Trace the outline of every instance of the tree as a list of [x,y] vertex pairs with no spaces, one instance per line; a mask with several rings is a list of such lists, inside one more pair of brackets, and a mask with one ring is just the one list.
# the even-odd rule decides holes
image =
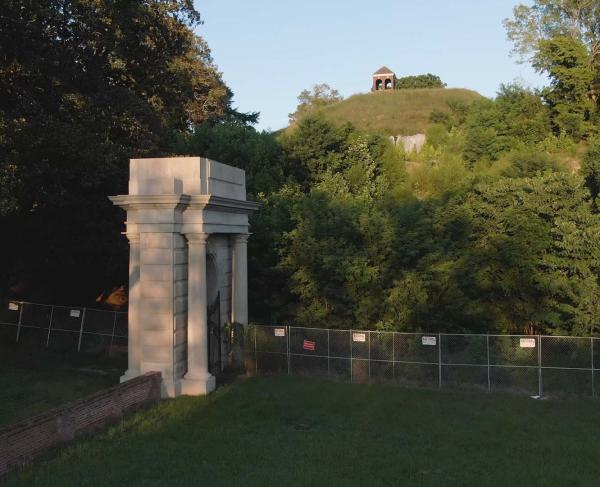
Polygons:
[[319,113],[307,115],[300,120],[297,126],[284,133],[280,139],[283,149],[286,154],[292,176],[305,190],[324,173],[342,170],[345,164],[343,154],[346,148],[349,135],[356,130],[349,125],[340,128],[335,126]]
[[395,81],[395,89],[435,88],[443,88],[447,86],[440,78],[439,76],[428,73],[429,74],[415,75],[399,78]]
[[464,126],[466,141],[464,152],[464,157],[469,163],[473,164],[480,160],[495,161],[504,153],[514,149],[520,149],[524,146],[532,147],[546,139],[551,132],[550,110],[542,101],[539,94],[516,84],[502,85],[495,100],[483,100],[473,104],[467,117]]
[[515,45],[513,52],[519,55],[521,60],[529,60],[535,69],[551,78],[551,86],[543,91],[543,96],[552,110],[552,120],[557,134],[562,131],[577,139],[588,136],[590,131],[589,121],[596,118],[600,99],[600,8],[600,4],[595,0],[535,0],[532,6],[520,5],[514,8],[514,19],[506,19],[504,23],[507,30],[508,37]]
[[462,254],[458,275],[469,300],[480,302],[505,332],[589,334],[590,329],[580,325],[586,323],[600,295],[598,280],[600,248],[596,235],[600,233],[600,218],[591,211],[590,198],[579,175],[554,172],[530,178],[506,179],[478,185],[465,201],[472,224],[472,248]]
[[290,123],[293,124],[298,122],[304,116],[315,111],[324,106],[344,100],[343,98],[337,90],[332,88],[327,84],[315,84],[311,90],[303,90],[298,97],[298,101],[299,103],[294,113],[289,114]]
[[521,4],[513,8],[513,19],[504,19],[504,25],[509,39],[514,45],[513,53],[519,56],[522,61],[530,59],[538,53],[540,41],[567,36],[585,46],[588,57],[588,65],[595,65],[600,55],[600,31],[598,27],[598,20],[600,13],[600,4],[595,0],[535,0],[531,6]]
[[515,178],[532,177],[545,172],[559,171],[561,167],[558,161],[554,158],[546,153],[541,152],[537,150],[527,149],[522,149],[509,154],[508,158],[509,166],[503,169],[501,173],[503,176]]
[[533,66],[540,71],[546,72],[552,81],[550,87],[543,90],[542,94],[551,109],[552,119],[558,133],[564,132],[577,140],[588,134],[591,128],[589,124],[593,112],[597,109],[596,104],[589,96],[591,87],[598,74],[587,62],[587,54],[583,45],[579,41],[567,36],[560,36],[552,39],[540,41],[538,51],[534,57]]
[[591,140],[587,151],[583,157],[581,168],[581,175],[585,178],[586,184],[595,202],[600,192],[600,138],[596,137]]
[[4,249],[0,258],[0,285],[27,280],[48,291],[37,298],[74,301],[87,300],[110,284],[126,281],[126,243],[119,235],[122,217],[105,196],[126,191],[128,158],[167,154],[172,146],[175,133],[188,130],[191,124],[235,115],[230,105],[231,95],[213,64],[208,45],[191,30],[201,19],[190,0],[150,0],[143,2],[117,2],[106,0],[52,0],[44,2],[7,0],[0,5],[0,182],[0,217],[2,225],[12,230],[3,241]]

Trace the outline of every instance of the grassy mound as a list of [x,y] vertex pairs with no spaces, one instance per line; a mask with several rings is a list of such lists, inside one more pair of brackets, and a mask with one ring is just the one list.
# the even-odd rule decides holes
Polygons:
[[130,417],[98,437],[80,442],[64,449],[54,459],[8,478],[7,485],[89,486],[128,485],[160,486],[165,485],[248,486],[368,485],[436,486],[495,486],[532,485],[540,486],[597,485],[600,474],[597,446],[600,430],[600,411],[594,402],[537,401],[511,395],[410,390],[387,386],[365,386],[286,377],[252,379],[222,388],[208,398],[183,397],[165,402]]
[[424,132],[430,124],[429,117],[432,111],[437,110],[450,113],[448,101],[457,101],[469,104],[483,97],[477,92],[465,89],[407,89],[354,95],[338,103],[324,107],[321,112],[330,120],[335,123],[351,122],[361,131],[369,133],[379,133],[387,135],[410,135]]

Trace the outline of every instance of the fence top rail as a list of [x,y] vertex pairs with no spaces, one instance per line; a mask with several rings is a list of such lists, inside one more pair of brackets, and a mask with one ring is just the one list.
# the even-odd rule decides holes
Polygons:
[[[110,313],[123,314],[127,314],[127,311],[110,310],[85,306],[72,306],[49,304],[41,303],[37,303],[25,301],[7,299],[3,299],[4,302],[9,303],[13,303],[21,305],[26,305],[39,306],[59,308],[70,309],[77,309],[81,310],[85,309],[90,311],[94,311]],[[267,326],[265,325],[259,325],[262,326]]]
[[337,332],[360,333],[394,334],[399,335],[424,336],[457,336],[472,337],[476,336],[485,337],[516,338],[527,338],[540,339],[556,338],[561,339],[600,340],[600,337],[588,336],[549,335],[531,334],[512,334],[458,333],[423,332],[406,332],[383,330],[346,329],[305,327],[286,325],[273,325],[251,324],[250,327],[275,328],[284,328],[302,330],[327,331]]

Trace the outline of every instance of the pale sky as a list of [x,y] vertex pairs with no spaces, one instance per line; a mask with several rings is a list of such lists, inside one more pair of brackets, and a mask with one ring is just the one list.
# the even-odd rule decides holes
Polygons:
[[300,92],[316,83],[328,83],[346,97],[356,93],[369,91],[372,73],[384,64],[394,70],[397,76],[430,73],[437,74],[451,87],[470,88],[490,97],[494,96],[500,84],[518,79],[533,87],[543,86],[543,80],[528,65],[520,65],[510,55],[511,46],[507,39],[501,20],[511,15],[517,0],[449,0],[370,2],[354,0],[194,0],[205,22],[197,30],[207,41],[225,81],[235,94],[234,105],[242,111],[260,111],[258,128],[276,130],[287,125],[288,113],[293,112]]

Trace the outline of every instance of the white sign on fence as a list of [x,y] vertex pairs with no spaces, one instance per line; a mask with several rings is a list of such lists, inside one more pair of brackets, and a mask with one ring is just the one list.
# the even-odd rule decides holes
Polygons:
[[366,342],[366,334],[364,333],[353,333],[353,341],[356,342]]
[[536,339],[534,338],[520,338],[520,347],[523,348],[535,348],[536,346]]
[[422,345],[431,346],[436,346],[437,342],[437,337],[433,336],[423,336],[422,339]]
[[70,311],[70,317],[72,317],[79,318],[80,316],[81,311],[80,310],[76,310],[72,309]]
[[19,307],[18,303],[9,302],[8,305],[8,309],[12,311],[18,311]]
[[285,335],[285,328],[275,328],[274,331],[274,336],[279,337],[284,337]]

